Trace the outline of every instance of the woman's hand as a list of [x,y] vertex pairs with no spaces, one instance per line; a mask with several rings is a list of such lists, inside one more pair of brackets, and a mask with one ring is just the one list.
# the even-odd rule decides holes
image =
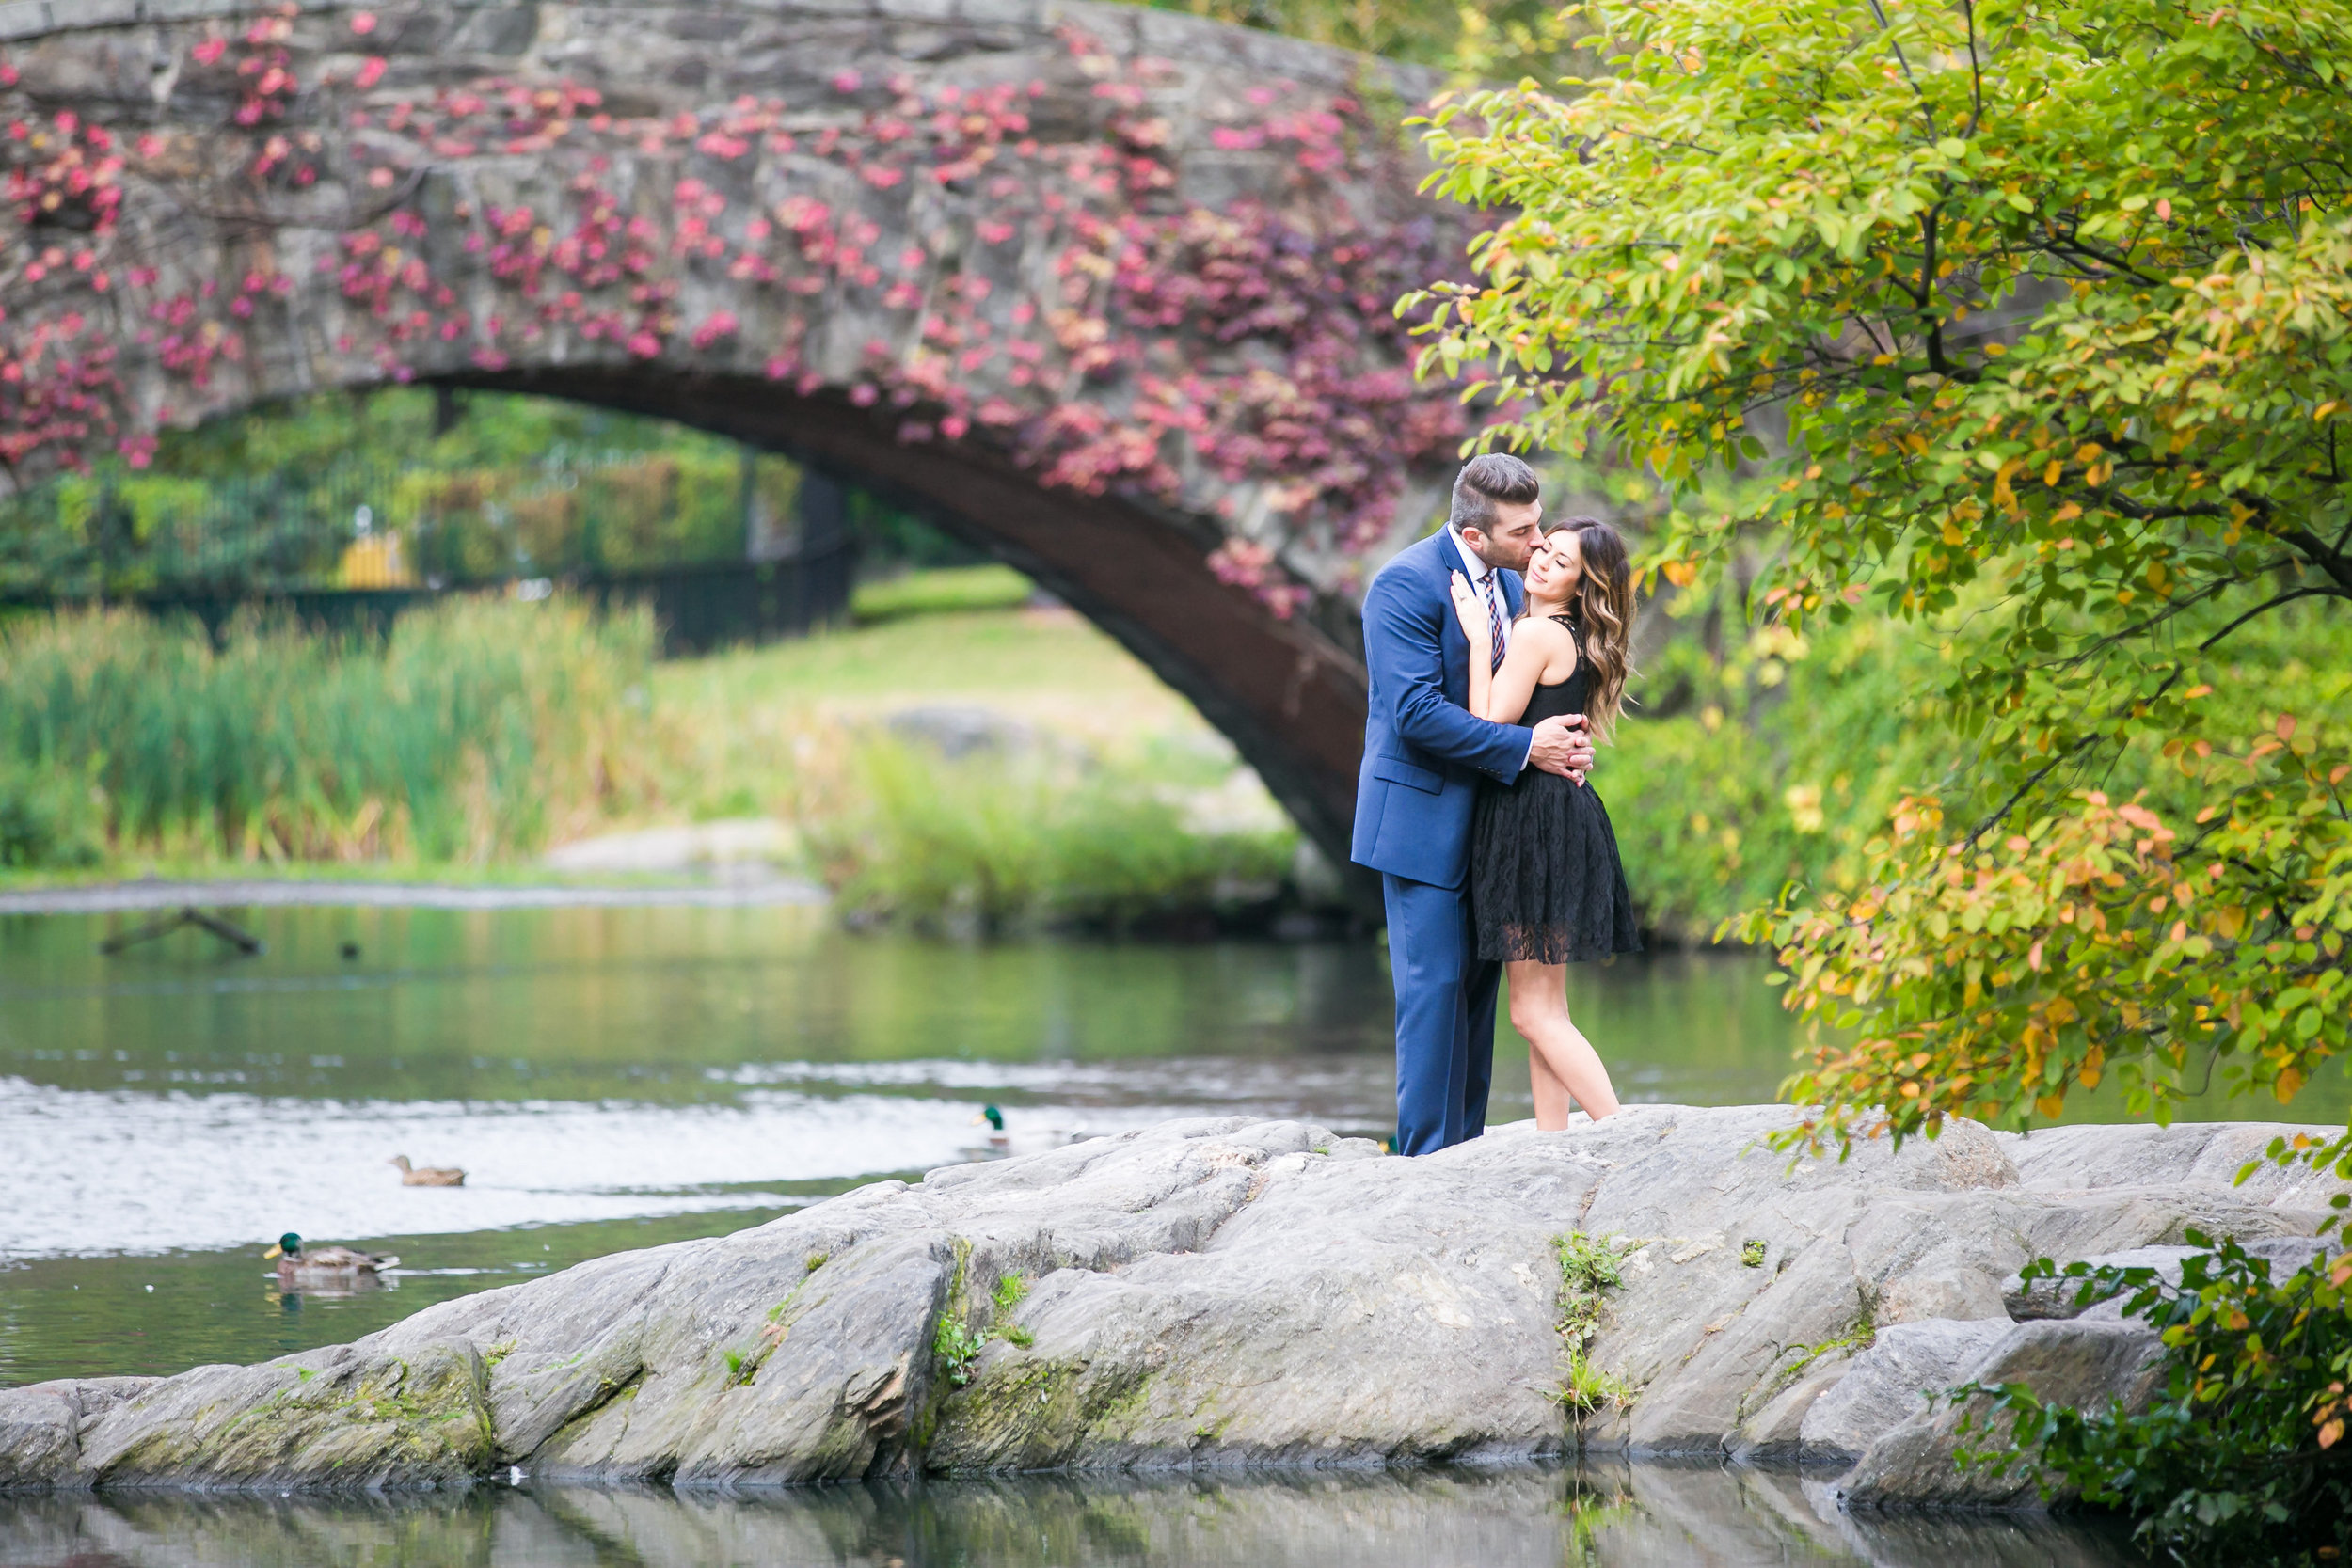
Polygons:
[[1458,621],[1473,650],[1491,654],[1491,625],[1485,606],[1463,573],[1456,571],[1450,573],[1452,597]]

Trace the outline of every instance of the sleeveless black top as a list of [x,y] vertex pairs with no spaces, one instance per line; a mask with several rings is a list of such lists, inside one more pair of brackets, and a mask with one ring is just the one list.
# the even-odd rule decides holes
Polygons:
[[[1597,789],[1530,767],[1509,784],[1488,783],[1482,787],[1471,832],[1470,896],[1480,958],[1561,963],[1640,950],[1638,927],[1612,825]],[[1585,712],[1592,679],[1581,635],[1573,619],[1554,616],[1577,637],[1579,658],[1573,673],[1562,683],[1537,686],[1518,723],[1531,729],[1550,718]]]

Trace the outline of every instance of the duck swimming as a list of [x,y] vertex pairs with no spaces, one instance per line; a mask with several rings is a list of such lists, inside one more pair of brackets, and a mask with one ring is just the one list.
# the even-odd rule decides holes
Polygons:
[[448,1187],[464,1185],[466,1171],[453,1167],[415,1167],[405,1154],[391,1159],[389,1163],[400,1170],[404,1186],[426,1186]]
[[982,1111],[972,1118],[972,1125],[987,1124],[991,1130],[988,1139],[989,1146],[993,1148],[1006,1148],[1009,1147],[1009,1139],[1006,1130],[1005,1118],[1001,1109],[993,1103],[983,1106]]
[[277,1260],[277,1273],[281,1289],[313,1287],[352,1289],[363,1280],[371,1280],[382,1271],[396,1267],[400,1259],[389,1254],[366,1254],[343,1246],[327,1246],[306,1250],[301,1236],[288,1231],[263,1256]]

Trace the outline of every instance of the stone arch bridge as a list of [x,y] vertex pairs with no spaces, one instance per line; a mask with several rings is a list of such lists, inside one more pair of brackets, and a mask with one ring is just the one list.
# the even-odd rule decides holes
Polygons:
[[1354,604],[1365,568],[1434,518],[1467,420],[1450,387],[1416,384],[1396,297],[1458,267],[1470,221],[1414,195],[1420,169],[1395,121],[1435,84],[1375,61],[1142,8],[1042,0],[0,0],[0,462],[15,484],[110,451],[143,462],[158,430],[313,389],[413,380],[556,395],[676,420],[778,451],[882,492],[1033,575],[1145,659],[1230,736],[1312,838],[1343,863],[1365,695]]

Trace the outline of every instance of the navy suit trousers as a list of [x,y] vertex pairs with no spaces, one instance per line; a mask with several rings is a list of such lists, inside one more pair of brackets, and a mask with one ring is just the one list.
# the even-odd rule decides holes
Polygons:
[[1490,1084],[1500,963],[1476,959],[1466,887],[1448,889],[1387,874],[1383,882],[1396,1012],[1398,1154],[1420,1156],[1482,1135]]

